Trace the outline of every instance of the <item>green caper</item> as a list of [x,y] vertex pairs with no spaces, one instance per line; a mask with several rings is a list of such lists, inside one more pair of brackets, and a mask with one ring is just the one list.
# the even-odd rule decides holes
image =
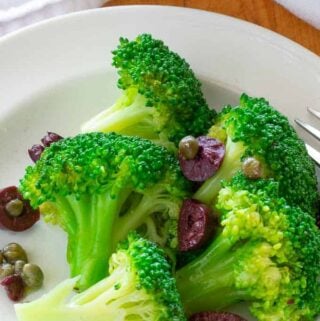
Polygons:
[[26,262],[22,260],[17,260],[19,261],[16,261],[14,265],[14,269],[16,274],[21,274],[24,266],[26,263]]
[[32,289],[39,288],[43,283],[44,276],[42,271],[38,265],[28,263],[24,265],[21,276],[26,286]]
[[262,177],[262,170],[260,161],[253,157],[247,157],[242,164],[242,169],[244,173],[245,176],[251,179],[258,179]]
[[15,243],[9,243],[3,250],[3,255],[8,263],[14,263],[19,260],[24,260],[22,261],[28,262],[28,260],[27,255],[25,251],[19,244]]
[[4,256],[3,255],[1,250],[0,253],[0,264],[2,264],[5,260]]
[[3,263],[5,264],[0,265],[0,280],[1,280],[6,277],[14,274],[14,269],[13,265],[12,265],[8,263]]
[[185,136],[179,143],[179,152],[185,159],[190,160],[194,159],[195,158],[197,154],[199,149],[199,145],[198,141],[195,137],[191,136]]
[[10,216],[17,217],[21,215],[23,211],[24,203],[19,199],[14,199],[12,200],[6,204],[5,208],[7,212]]

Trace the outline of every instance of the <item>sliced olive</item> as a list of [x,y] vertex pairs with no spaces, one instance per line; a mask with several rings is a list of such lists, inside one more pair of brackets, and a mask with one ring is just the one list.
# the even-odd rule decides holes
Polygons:
[[252,157],[247,157],[242,164],[242,168],[244,175],[250,179],[258,179],[262,177],[262,170],[261,163],[256,158]]
[[235,314],[226,312],[200,312],[202,313],[197,313],[193,315],[189,318],[189,321],[246,321],[246,320],[239,316]]
[[47,136],[46,134],[41,140],[42,144],[46,147],[49,147],[51,144],[60,140],[64,138],[63,137],[53,132],[47,132]]
[[16,274],[15,274],[8,276],[1,281],[1,285],[5,287],[8,297],[13,301],[18,301],[22,299],[24,295],[25,291],[25,286],[22,279],[20,275]]
[[12,200],[6,204],[5,208],[8,214],[14,217],[20,216],[22,214],[23,210],[23,205],[24,207],[23,201],[17,198]]
[[28,148],[28,153],[30,157],[33,162],[37,162],[40,158],[44,150],[44,148],[43,146],[39,144],[34,144],[29,150]]
[[179,146],[179,154],[183,156],[185,159],[190,160],[195,158],[199,150],[199,145],[198,141],[195,137],[191,136],[186,136],[180,141]]
[[8,263],[2,263],[4,264],[0,265],[0,280],[1,280],[8,276],[13,275],[15,271],[14,272],[14,268],[13,265],[12,265]]
[[7,262],[12,264],[19,260],[21,260],[27,262],[28,262],[28,260],[27,255],[25,251],[19,244],[15,243],[9,243],[3,250],[3,254]]
[[41,287],[43,283],[44,277],[43,273],[39,266],[35,264],[31,264],[29,263],[24,265],[21,276],[23,280],[27,287],[34,289]]
[[[32,208],[29,201],[23,199],[16,186],[10,186],[0,190],[0,227],[8,229],[14,231],[23,231],[29,228],[35,224],[39,220],[40,216],[39,210]],[[22,211],[19,216],[15,216],[19,213],[19,206],[20,208],[19,202],[23,202]],[[12,204],[12,200],[14,203]]]

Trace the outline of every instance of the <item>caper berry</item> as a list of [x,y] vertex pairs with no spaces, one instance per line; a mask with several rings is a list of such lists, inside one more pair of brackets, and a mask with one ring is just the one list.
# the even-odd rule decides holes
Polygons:
[[28,263],[24,265],[21,276],[26,286],[32,289],[39,288],[43,283],[44,276],[42,271],[38,265]]
[[28,262],[28,260],[27,255],[25,251],[19,244],[15,243],[9,243],[3,250],[3,255],[8,263],[14,263],[19,260],[24,260],[22,261]]
[[17,198],[12,200],[6,204],[5,208],[7,212],[10,216],[17,217],[21,215],[23,211],[24,205],[23,201]]
[[16,261],[14,265],[14,269],[16,274],[21,274],[24,266],[26,263],[26,262],[22,260],[17,260],[19,261]]
[[262,177],[262,170],[260,161],[253,157],[247,157],[242,164],[242,169],[244,173],[245,176],[251,179],[258,179]]
[[14,272],[14,268],[13,265],[12,265],[8,263],[3,263],[5,264],[0,265],[0,280],[1,280],[8,276],[13,275],[15,271]]
[[179,152],[185,159],[190,160],[195,158],[197,154],[199,149],[199,145],[198,141],[195,137],[191,136],[186,136],[180,141],[179,146]]

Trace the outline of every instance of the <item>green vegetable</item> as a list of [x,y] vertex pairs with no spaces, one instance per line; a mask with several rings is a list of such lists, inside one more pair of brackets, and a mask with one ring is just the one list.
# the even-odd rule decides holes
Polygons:
[[250,180],[240,173],[235,176],[231,182],[224,184],[218,195],[217,206],[221,216],[221,231],[204,252],[177,272],[176,276],[178,289],[186,309],[190,314],[195,312],[221,309],[237,302],[248,301],[252,313],[260,321],[300,321],[313,320],[320,311],[320,231],[315,224],[315,219],[297,207],[290,207],[283,198],[279,198],[279,184],[273,180]]
[[175,250],[177,243],[177,220],[182,199],[188,195],[189,184],[182,175],[177,161],[165,148],[158,146],[147,140],[115,134],[89,133],[58,141],[45,150],[35,165],[27,168],[25,176],[21,181],[20,189],[25,199],[28,199],[33,207],[41,206],[41,210],[47,221],[61,226],[68,233],[68,261],[71,268],[71,276],[82,275],[77,284],[78,289],[82,291],[106,276],[109,257],[120,240],[124,239],[129,231],[144,227],[145,235],[166,248]]
[[231,179],[235,172],[241,169],[241,163],[248,157],[253,156],[261,162],[263,177],[272,177],[279,182],[280,195],[285,198],[290,205],[300,206],[302,210],[314,215],[318,202],[317,182],[314,164],[307,153],[304,143],[298,136],[286,117],[270,106],[268,102],[264,99],[251,98],[244,94],[240,97],[240,105],[236,107],[227,106],[220,113],[215,124],[209,131],[209,135],[226,142],[226,152],[224,161],[219,171],[211,178],[206,181],[195,194],[195,198],[205,203],[212,203],[221,188],[221,179]]
[[85,291],[70,298],[74,286],[77,281],[77,278],[67,280],[63,282],[50,292],[41,298],[30,303],[15,305],[16,313],[19,321],[73,321],[86,320],[103,321],[107,320],[122,321],[186,321],[175,282],[171,274],[171,266],[166,260],[163,251],[153,243],[140,237],[135,233],[130,233],[126,241],[119,245],[117,252],[110,257],[109,276]]
[[114,131],[122,134],[142,137],[171,148],[177,145],[182,138],[188,135],[199,136],[206,132],[211,125],[215,112],[209,109],[203,95],[200,82],[195,76],[188,63],[176,53],[172,52],[161,40],[154,39],[148,34],[142,34],[132,41],[120,37],[120,43],[113,53],[113,65],[117,68],[119,76],[118,87],[123,90],[122,97],[111,107],[94,117],[82,126],[82,132],[89,132],[96,131],[109,132]]

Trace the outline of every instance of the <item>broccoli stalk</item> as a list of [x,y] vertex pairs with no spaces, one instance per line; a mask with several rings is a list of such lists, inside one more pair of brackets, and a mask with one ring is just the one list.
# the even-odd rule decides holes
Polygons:
[[228,183],[224,184],[218,195],[216,206],[221,216],[221,230],[206,250],[199,256],[176,272],[177,285],[187,312],[191,314],[197,312],[220,309],[235,303],[244,301],[249,303],[251,311],[259,321],[290,321],[312,320],[319,313],[320,293],[319,272],[320,260],[320,232],[311,216],[297,208],[288,206],[285,200],[279,197],[279,184],[272,180],[265,180],[249,181],[240,172]]
[[46,221],[59,225],[68,233],[68,242],[67,257],[72,277],[82,274],[77,283],[77,288],[82,291],[106,276],[108,260],[118,242],[124,239],[130,230],[144,230],[145,235],[156,241],[169,250],[175,251],[177,244],[177,221],[182,200],[189,195],[190,186],[181,173],[177,160],[164,148],[143,139],[115,134],[89,133],[65,139],[53,144],[45,150],[41,157],[33,167],[28,167],[20,185],[20,189],[25,198],[35,207],[41,206],[41,211]]
[[111,256],[109,267],[109,276],[80,294],[72,295],[72,291],[77,281],[78,277],[66,280],[41,298],[30,303],[15,305],[16,313],[19,321],[66,321],[93,320],[97,321],[114,320],[120,321],[131,320],[149,321],[153,320],[164,321],[168,320],[179,321],[186,321],[184,313],[176,287],[175,281],[171,274],[171,266],[166,260],[163,251],[153,243],[139,236],[135,233],[130,233],[125,241],[120,244],[116,253]]
[[118,87],[123,90],[123,94],[112,107],[107,109],[94,117],[82,126],[82,132],[92,132],[96,131],[109,132],[113,131],[127,135],[137,136],[149,139],[170,149],[174,149],[182,138],[188,135],[199,136],[208,130],[216,113],[209,109],[202,93],[200,83],[195,76],[188,63],[177,54],[171,51],[162,41],[154,39],[149,34],[142,34],[132,41],[122,38],[118,47],[113,53],[113,65],[117,68],[119,76]]
[[319,199],[314,164],[308,155],[303,141],[298,136],[286,117],[270,106],[268,102],[263,99],[251,98],[244,94],[240,97],[240,105],[235,107],[227,106],[218,114],[215,124],[209,131],[208,135],[226,143],[226,154],[221,167],[217,173],[203,184],[194,195],[197,200],[209,204],[213,203],[221,187],[221,179],[230,180],[234,172],[241,169],[243,161],[248,157],[255,157],[261,164],[261,178],[273,178],[279,182],[280,195],[286,199],[290,206],[299,206],[304,211],[314,216],[316,211]]

